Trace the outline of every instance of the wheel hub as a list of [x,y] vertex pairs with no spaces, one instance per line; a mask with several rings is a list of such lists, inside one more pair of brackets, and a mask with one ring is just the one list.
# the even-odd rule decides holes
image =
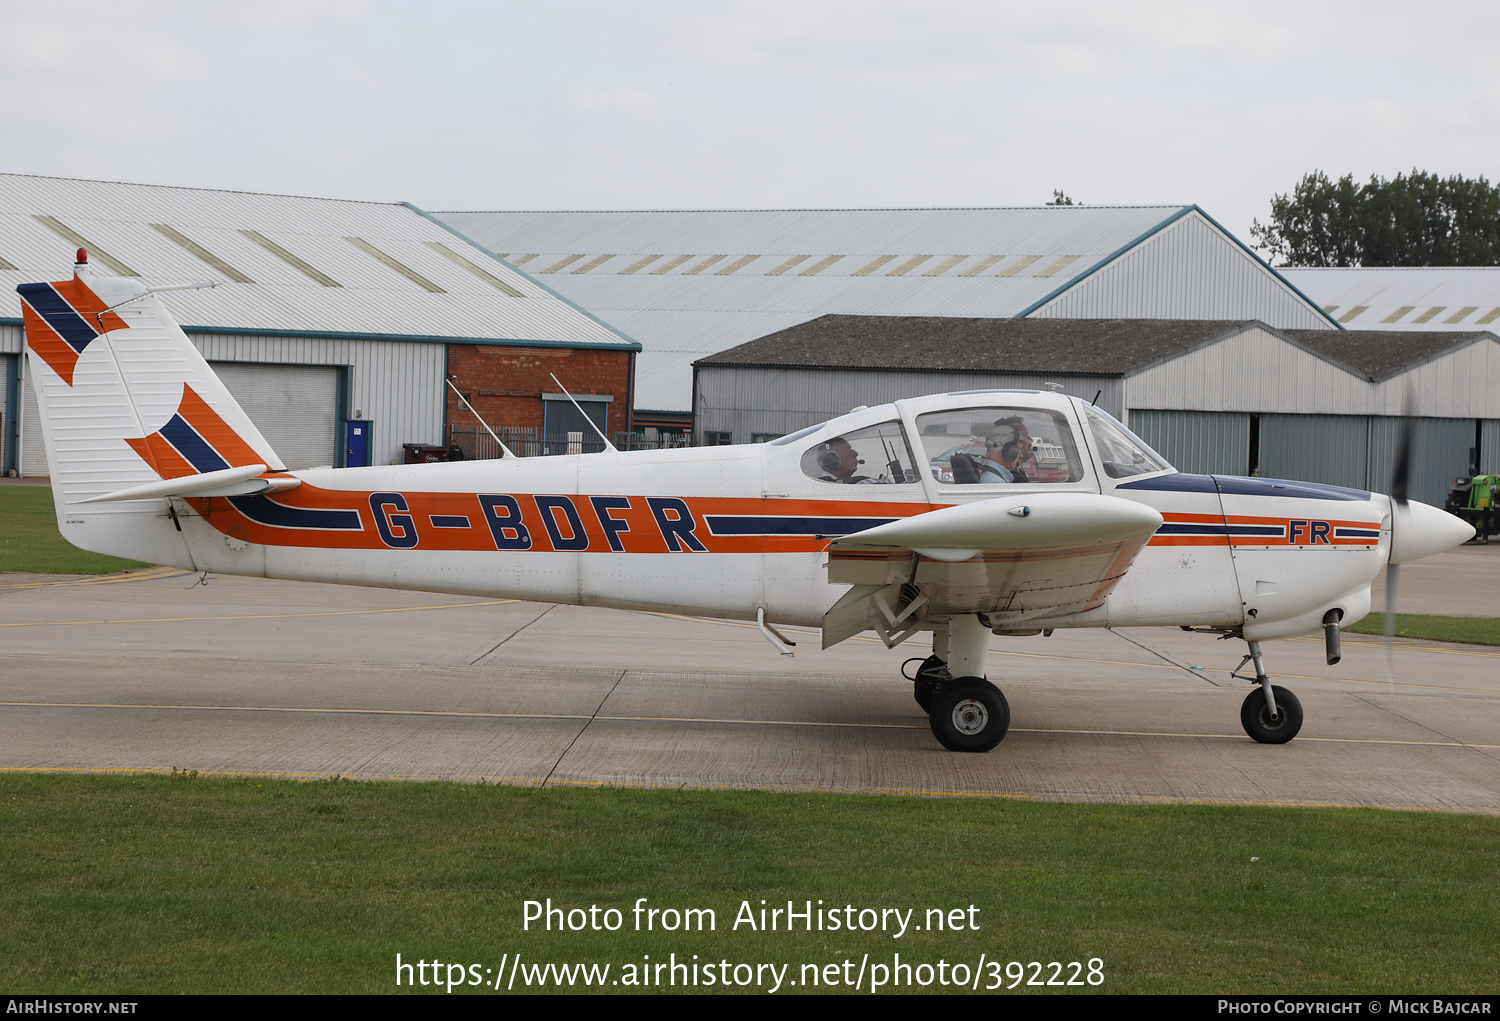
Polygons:
[[959,733],[969,736],[981,733],[989,723],[989,711],[983,703],[976,699],[969,698],[957,702],[952,711],[952,719],[954,727]]

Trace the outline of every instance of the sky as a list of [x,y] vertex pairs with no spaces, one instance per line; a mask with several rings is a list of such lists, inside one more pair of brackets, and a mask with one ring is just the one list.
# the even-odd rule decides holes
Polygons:
[[543,3],[371,0],[0,0],[0,172],[408,202],[427,210],[944,207],[1040,205],[1057,189],[1086,204],[1198,204],[1241,239],[1306,172],[1389,176],[1409,170],[1500,177],[1500,76],[1495,73],[1500,4],[1471,2],[1262,2],[925,0],[553,0]]

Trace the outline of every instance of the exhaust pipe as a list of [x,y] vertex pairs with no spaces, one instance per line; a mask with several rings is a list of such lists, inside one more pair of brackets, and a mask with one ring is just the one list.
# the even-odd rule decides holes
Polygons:
[[1335,608],[1330,610],[1323,616],[1323,625],[1325,634],[1326,660],[1327,664],[1331,666],[1339,663],[1341,659],[1340,636],[1340,624],[1343,614],[1341,609]]

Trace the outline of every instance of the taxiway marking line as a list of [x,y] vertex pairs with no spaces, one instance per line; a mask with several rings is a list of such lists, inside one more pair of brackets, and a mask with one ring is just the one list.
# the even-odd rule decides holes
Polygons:
[[[381,709],[214,705],[74,703],[25,701],[0,701],[0,707],[37,708],[78,708],[168,711],[255,712],[318,715],[324,714],[492,719],[686,723],[855,729],[894,729],[927,730],[928,724],[899,724],[853,723],[760,719],[593,715],[586,714],[506,713],[405,709]],[[1178,738],[1246,741],[1244,734],[1226,734],[1012,727],[1010,733]],[[1299,737],[1298,742],[1490,749],[1500,749],[1500,745],[1449,741],[1424,741],[1379,739]]]
[[[724,784],[685,785],[613,780],[564,780],[553,780],[550,785],[589,788],[620,788],[717,791],[752,790],[793,793],[812,793],[988,799],[1073,804],[1208,805],[1231,807],[1362,809],[1464,815],[1500,816],[1500,810],[1325,802],[1272,801],[1146,796],[1106,800],[998,792],[977,792],[894,788],[884,789],[799,786],[736,786]],[[519,778],[448,775],[353,774],[326,774],[268,771],[192,770],[197,776],[280,779],[307,782],[351,781],[450,782],[534,787],[543,784],[539,778]],[[82,775],[180,775],[188,770],[134,767],[0,767],[0,774],[11,773]]]
[[152,568],[116,576],[100,577],[89,577],[64,581],[29,582],[0,585],[0,590],[18,590],[51,587],[109,584],[155,580],[181,576],[193,573],[181,569],[173,568]]
[[521,602],[517,599],[498,599],[464,603],[338,611],[316,611],[291,613],[228,615],[193,617],[89,620],[67,621],[0,623],[0,627],[33,627],[87,625],[102,625],[171,622],[185,622],[337,616],[377,614],[450,609],[455,608],[499,605]]

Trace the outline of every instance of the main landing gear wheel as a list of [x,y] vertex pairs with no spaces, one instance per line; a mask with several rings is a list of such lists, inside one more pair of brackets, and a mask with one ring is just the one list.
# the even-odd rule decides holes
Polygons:
[[[923,660],[911,659],[902,664],[902,674],[913,683],[915,701],[924,712],[930,712],[932,701],[938,690],[951,679],[946,662],[934,654]],[[920,662],[914,674],[907,674],[906,669],[909,664]]]
[[1289,690],[1279,686],[1271,686],[1278,713],[1272,717],[1263,689],[1257,685],[1243,701],[1241,712],[1241,723],[1247,734],[1257,742],[1271,744],[1280,744],[1290,742],[1300,730],[1304,717],[1302,706],[1296,696]]
[[956,752],[985,752],[996,746],[1005,737],[1010,721],[1010,711],[1005,697],[996,686],[980,678],[966,677],[956,679],[942,685],[932,700],[929,716],[932,732],[944,747]]

